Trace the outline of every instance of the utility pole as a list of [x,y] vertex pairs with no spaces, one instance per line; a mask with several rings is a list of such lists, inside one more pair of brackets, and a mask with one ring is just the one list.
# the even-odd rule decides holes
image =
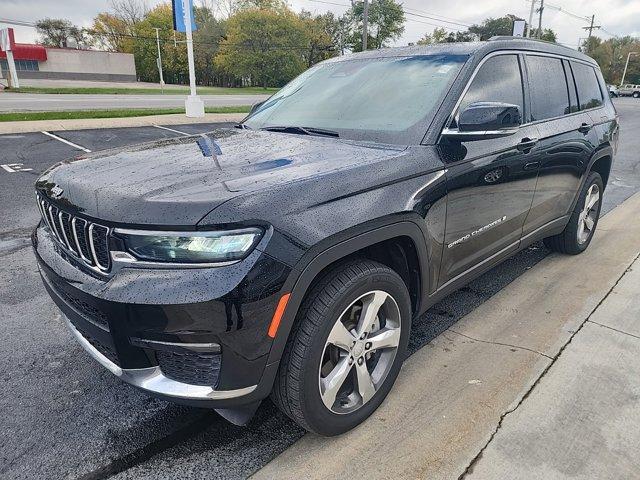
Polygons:
[[542,35],[542,18],[544,7],[544,0],[540,0],[540,6],[538,10],[539,14],[538,30],[537,34],[537,38],[540,39]]
[[369,5],[368,0],[364,0],[363,19],[363,24],[362,43],[363,45],[362,50],[365,51],[367,50],[368,30],[368,21]]
[[590,48],[590,40],[592,36],[592,33],[594,29],[599,29],[602,27],[598,25],[597,26],[595,25],[594,24],[595,15],[592,15],[590,25],[588,26],[583,27],[583,29],[588,30],[588,36],[586,42],[586,53],[589,54]]
[[534,13],[536,0],[531,0],[531,6],[530,11],[529,20],[527,24],[525,35],[525,39],[530,37],[532,32],[531,25],[533,21],[533,17]]
[[161,52],[159,36],[159,28],[153,28],[156,32],[157,48],[158,54],[157,63],[159,74],[161,90],[163,91],[164,81],[163,77],[162,64]]
[[626,75],[630,58],[631,55],[636,55],[640,53],[640,52],[629,52],[626,61],[625,66],[622,77],[620,85],[621,87],[624,83],[624,82]]

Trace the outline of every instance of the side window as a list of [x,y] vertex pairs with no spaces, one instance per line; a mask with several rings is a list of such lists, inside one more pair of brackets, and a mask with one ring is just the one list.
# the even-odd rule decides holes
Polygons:
[[523,105],[524,107],[522,80],[521,71],[517,55],[507,54],[490,57],[479,69],[460,105],[458,113],[465,109],[469,104],[477,102],[499,102],[513,104],[519,106],[524,115]]
[[594,68],[588,65],[576,62],[571,62],[571,65],[575,78],[580,106],[581,110],[598,107],[603,105],[603,99],[604,99]]
[[577,112],[579,108],[577,97],[577,92],[573,74],[568,61],[563,59],[563,64],[564,70],[569,92],[570,106],[570,113]]
[[569,92],[564,70],[561,59],[552,57],[526,55],[527,68],[531,98],[531,111],[532,121],[540,120],[562,116],[571,112],[569,98]]

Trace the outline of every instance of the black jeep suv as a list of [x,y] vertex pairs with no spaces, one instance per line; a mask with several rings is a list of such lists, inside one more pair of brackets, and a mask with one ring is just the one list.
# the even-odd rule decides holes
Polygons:
[[270,395],[283,411],[304,428],[326,436],[341,433],[362,422],[379,406],[392,387],[404,359],[412,321],[435,302],[504,259],[541,238],[551,250],[575,255],[587,249],[594,233],[617,142],[618,119],[596,62],[571,49],[532,40],[496,38],[486,42],[377,50],[335,58],[314,66],[253,110],[237,128],[82,155],[54,166],[37,181],[36,192],[42,219],[32,239],[46,289],[63,312],[75,337],[98,362],[125,381],[152,395],[190,405],[211,407],[238,424],[248,420],[262,400]]

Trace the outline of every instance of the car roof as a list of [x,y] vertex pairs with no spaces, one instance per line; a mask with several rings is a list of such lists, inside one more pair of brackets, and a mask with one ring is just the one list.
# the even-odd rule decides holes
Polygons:
[[498,36],[487,41],[469,42],[445,43],[426,45],[414,45],[403,47],[394,47],[355,53],[333,58],[334,61],[348,60],[358,58],[373,58],[419,56],[424,55],[473,55],[484,56],[494,51],[503,50],[518,50],[561,55],[586,62],[598,67],[597,63],[590,57],[571,48],[554,43],[540,40],[517,37]]

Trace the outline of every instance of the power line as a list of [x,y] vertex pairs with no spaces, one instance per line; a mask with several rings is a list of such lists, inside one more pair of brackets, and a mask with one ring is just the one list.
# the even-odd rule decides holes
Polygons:
[[[424,14],[420,11],[415,9],[409,9],[419,13],[409,12],[407,8],[402,6],[405,15],[409,15],[445,23],[458,25],[465,27],[470,27],[470,25],[451,20],[443,20],[435,17],[435,15],[428,14]],[[452,31],[459,31],[460,29],[453,28],[443,25],[424,21],[413,18],[405,18],[406,21],[409,21],[446,29]],[[328,0],[306,0],[310,2],[344,7],[347,8],[351,8],[349,4],[335,2]]]
[[14,20],[10,19],[0,18],[0,23],[10,24],[15,25],[22,26],[35,27],[35,23],[18,20]]

